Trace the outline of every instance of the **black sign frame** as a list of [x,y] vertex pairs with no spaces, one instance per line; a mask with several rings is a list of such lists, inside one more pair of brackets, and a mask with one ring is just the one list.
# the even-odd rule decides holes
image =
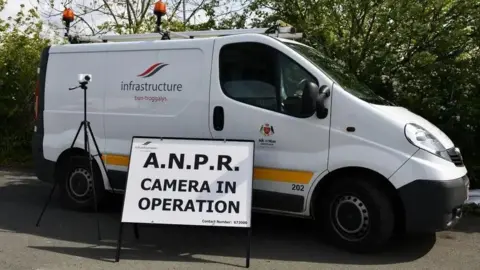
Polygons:
[[[253,167],[255,163],[255,140],[227,139],[203,138],[174,137],[166,137],[144,136],[132,136],[129,157],[129,163],[131,157],[133,146],[133,141],[136,139],[177,140],[205,141],[234,142],[247,142],[252,143],[253,149]],[[132,224],[134,227],[134,232],[136,239],[139,239],[138,223],[134,223],[122,222],[122,218],[125,204],[125,196],[122,205],[122,210],[119,222],[119,229],[118,233],[116,253],[115,258],[115,262],[119,262],[120,258],[120,254],[122,245],[123,225],[126,224]],[[246,260],[245,267],[250,268],[251,247],[252,224],[250,219],[249,227],[241,228],[243,227],[230,227],[230,228],[246,230],[247,234],[246,254],[245,259]],[[253,191],[254,169],[252,167],[252,189],[250,203],[250,215],[251,219],[252,210],[253,202],[252,204],[253,197],[252,195]],[[125,186],[125,195],[128,184],[128,179],[130,164],[128,164],[127,173],[127,178]],[[206,225],[183,225],[181,226],[196,227],[213,227]],[[160,225],[179,226],[176,224],[162,224]],[[222,226],[214,226],[217,227],[224,227]],[[229,228],[228,226],[223,228]]]

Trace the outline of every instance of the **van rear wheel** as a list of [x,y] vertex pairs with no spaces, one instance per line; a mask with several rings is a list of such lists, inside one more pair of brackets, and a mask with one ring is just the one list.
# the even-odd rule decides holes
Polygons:
[[63,205],[73,210],[84,211],[92,210],[94,206],[93,186],[95,183],[95,190],[97,201],[97,207],[104,196],[104,190],[103,183],[100,171],[95,161],[92,161],[93,173],[90,170],[89,159],[84,156],[72,156],[69,162],[65,162],[67,166],[64,171],[65,173],[63,178],[60,182],[61,186],[61,197]]
[[321,204],[315,219],[322,224],[327,241],[336,246],[349,251],[359,253],[376,252],[386,245],[391,238],[394,232],[394,210],[391,202],[385,193],[381,189],[371,182],[366,179],[336,179],[336,183],[327,191],[323,193],[324,195],[319,201]]

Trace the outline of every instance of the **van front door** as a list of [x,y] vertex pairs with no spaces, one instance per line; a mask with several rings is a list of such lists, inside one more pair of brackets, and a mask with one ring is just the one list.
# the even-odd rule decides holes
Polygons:
[[[306,208],[306,199],[315,178],[327,169],[330,116],[319,120],[314,113],[306,115],[302,111],[302,91],[307,81],[315,82],[318,86],[326,85],[331,88],[332,82],[326,77],[307,60],[296,54],[277,40],[267,36],[231,36],[216,40],[214,47],[210,93],[210,129],[213,137],[217,139],[246,139],[255,141],[255,156],[253,208],[258,209],[297,213],[304,213]],[[331,107],[328,101],[327,108]]]

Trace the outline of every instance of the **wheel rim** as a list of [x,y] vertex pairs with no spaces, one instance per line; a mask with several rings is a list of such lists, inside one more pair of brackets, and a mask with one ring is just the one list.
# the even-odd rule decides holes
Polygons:
[[68,190],[70,195],[74,200],[79,201],[84,201],[89,199],[91,190],[93,189],[93,184],[92,177],[89,171],[83,168],[76,168],[70,175],[68,179]]
[[370,228],[370,219],[368,210],[364,202],[361,201],[358,197],[351,195],[344,195],[336,198],[332,204],[330,210],[331,215],[330,219],[333,227],[340,237],[348,241],[361,241],[366,235]]

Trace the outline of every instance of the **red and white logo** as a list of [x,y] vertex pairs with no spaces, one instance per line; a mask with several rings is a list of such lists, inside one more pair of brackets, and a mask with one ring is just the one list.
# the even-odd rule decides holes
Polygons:
[[154,75],[160,70],[166,66],[168,66],[168,64],[162,63],[155,63],[142,73],[136,76],[144,78],[146,78],[150,77]]
[[260,133],[264,136],[270,136],[274,134],[274,130],[273,126],[269,125],[271,124],[265,123],[267,124],[262,125],[260,129]]

